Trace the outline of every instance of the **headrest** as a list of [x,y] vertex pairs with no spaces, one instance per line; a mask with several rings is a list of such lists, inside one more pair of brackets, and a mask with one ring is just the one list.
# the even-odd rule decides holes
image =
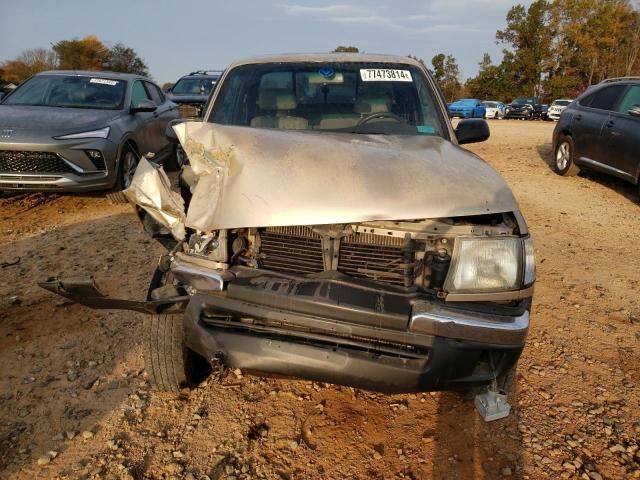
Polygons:
[[391,108],[391,100],[387,98],[383,97],[362,97],[357,100],[354,107],[355,112],[361,114],[367,114],[376,113],[389,112]]
[[260,109],[265,110],[293,110],[298,106],[294,95],[287,90],[277,88],[269,89],[261,89],[259,93],[258,102],[257,102]]

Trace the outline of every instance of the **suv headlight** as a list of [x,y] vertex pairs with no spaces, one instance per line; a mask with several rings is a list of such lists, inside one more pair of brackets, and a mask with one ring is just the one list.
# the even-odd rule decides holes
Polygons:
[[61,140],[70,139],[96,138],[107,138],[110,132],[110,127],[107,126],[101,129],[76,133],[52,137],[55,139],[63,139]]
[[523,238],[514,237],[481,238],[475,237],[458,237],[455,242],[451,265],[448,272],[444,287],[445,291],[460,293],[478,293],[501,292],[515,290],[531,284],[535,281],[535,263],[532,243],[530,237]]

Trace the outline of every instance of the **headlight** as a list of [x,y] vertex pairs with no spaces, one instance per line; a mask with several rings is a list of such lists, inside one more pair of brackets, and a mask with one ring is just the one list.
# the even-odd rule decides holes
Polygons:
[[70,139],[96,138],[107,138],[110,131],[110,127],[105,127],[101,129],[83,132],[65,135],[53,137],[55,139],[59,139],[63,140]]
[[529,261],[533,266],[533,247],[531,242],[517,237],[482,238],[474,237],[461,237],[456,239],[451,264],[444,287],[445,291],[460,293],[483,293],[508,291],[521,289],[523,282],[523,271],[532,284],[535,277],[535,266],[531,267],[527,261],[525,269],[523,265],[526,256],[530,256]]

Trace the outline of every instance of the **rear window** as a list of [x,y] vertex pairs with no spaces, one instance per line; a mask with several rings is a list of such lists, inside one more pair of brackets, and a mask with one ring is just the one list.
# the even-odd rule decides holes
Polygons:
[[229,73],[215,102],[209,121],[222,124],[276,129],[330,131],[354,133],[385,134],[442,135],[445,130],[442,115],[437,106],[436,98],[423,73],[414,66],[402,64],[373,64],[349,62],[330,62],[325,64],[311,63],[297,63],[246,65],[236,68]]

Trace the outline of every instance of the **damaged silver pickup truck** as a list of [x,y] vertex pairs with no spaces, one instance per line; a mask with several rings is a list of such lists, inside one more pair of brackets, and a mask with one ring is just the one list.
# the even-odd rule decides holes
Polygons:
[[176,123],[166,134],[180,141],[190,161],[181,173],[179,193],[161,169],[143,160],[126,195],[136,206],[145,229],[169,249],[161,258],[146,301],[108,299],[99,292],[92,280],[51,279],[43,287],[94,308],[128,309],[148,313],[143,326],[147,370],[158,389],[175,391],[193,380],[193,365],[202,364],[289,376],[385,392],[413,392],[448,389],[463,390],[492,383],[506,390],[526,341],[535,275],[533,247],[527,227],[509,187],[486,162],[457,145],[486,140],[490,131],[484,119],[462,120],[454,131],[441,93],[424,66],[410,58],[359,54],[322,54],[263,57],[235,63],[223,73],[201,122]]

